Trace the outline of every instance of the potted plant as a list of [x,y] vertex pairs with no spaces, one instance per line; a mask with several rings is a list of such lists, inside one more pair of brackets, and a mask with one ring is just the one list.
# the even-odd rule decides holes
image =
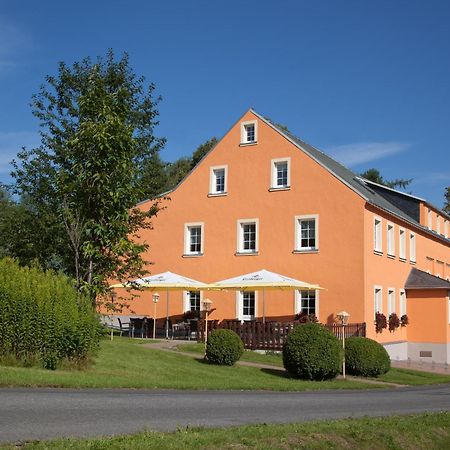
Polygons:
[[401,327],[405,327],[409,324],[409,320],[407,315],[405,314],[403,315],[402,315],[400,319],[400,323]]
[[383,329],[387,328],[387,321],[386,317],[383,313],[379,312],[378,311],[375,315],[375,325],[376,333],[380,333],[384,330]]
[[388,323],[389,329],[390,332],[394,332],[396,329],[400,327],[400,320],[397,314],[394,312],[389,315]]

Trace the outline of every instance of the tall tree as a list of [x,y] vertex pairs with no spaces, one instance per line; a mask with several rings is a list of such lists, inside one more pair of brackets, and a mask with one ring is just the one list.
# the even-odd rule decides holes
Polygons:
[[449,214],[450,214],[450,186],[448,186],[445,190],[444,196],[445,198],[443,209],[443,210]]
[[[146,248],[146,244],[137,244],[134,239],[138,230],[150,226],[149,219],[157,212],[158,204],[154,204],[145,211],[134,207],[144,194],[142,170],[163,145],[165,141],[154,136],[154,128],[157,124],[158,112],[156,108],[159,98],[154,97],[155,85],[146,86],[144,79],[136,76],[130,67],[127,54],[116,60],[111,50],[105,59],[99,58],[94,63],[89,57],[70,66],[60,62],[57,76],[48,76],[39,93],[32,99],[33,113],[39,120],[41,128],[41,146],[18,154],[18,161],[13,162],[16,193],[27,198],[39,217],[50,217],[56,235],[62,236],[72,262],[64,268],[76,277],[78,287],[91,295],[93,299],[108,291],[108,279],[127,280],[141,275],[144,263],[141,254]],[[61,260],[68,260],[63,254]]]
[[379,170],[374,168],[371,168],[360,174],[364,178],[370,181],[392,188],[398,187],[404,189],[412,182],[412,179],[397,179],[389,181],[383,178]]

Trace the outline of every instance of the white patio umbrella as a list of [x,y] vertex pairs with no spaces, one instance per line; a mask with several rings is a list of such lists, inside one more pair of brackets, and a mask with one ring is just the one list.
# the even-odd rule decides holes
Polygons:
[[166,339],[168,339],[169,303],[169,291],[192,290],[204,290],[209,289],[209,285],[202,282],[167,271],[163,273],[137,279],[123,284],[121,283],[109,286],[113,288],[129,287],[138,286],[152,291],[161,290],[166,290]]
[[272,272],[263,269],[259,271],[250,273],[227,279],[213,283],[209,286],[217,289],[221,289],[225,290],[230,289],[244,291],[248,291],[261,290],[263,293],[263,322],[265,322],[265,290],[312,290],[323,289],[318,285],[312,284]]

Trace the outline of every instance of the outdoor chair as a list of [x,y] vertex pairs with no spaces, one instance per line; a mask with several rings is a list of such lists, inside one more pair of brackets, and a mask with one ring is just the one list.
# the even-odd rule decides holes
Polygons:
[[124,335],[129,336],[130,334],[130,322],[122,322],[122,321],[119,317],[118,320],[119,326],[120,336]]
[[144,318],[132,318],[130,319],[131,329],[131,337],[135,337],[140,335],[141,338],[144,338],[144,336],[146,329],[146,319]]

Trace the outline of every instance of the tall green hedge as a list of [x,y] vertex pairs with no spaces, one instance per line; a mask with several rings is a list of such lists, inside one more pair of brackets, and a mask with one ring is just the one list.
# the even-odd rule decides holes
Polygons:
[[24,364],[40,361],[45,368],[55,369],[64,358],[79,363],[87,359],[90,353],[97,348],[100,336],[99,320],[89,300],[77,292],[72,283],[66,276],[49,271],[43,271],[37,267],[21,267],[13,260],[8,258],[0,260],[0,356],[4,359],[12,358]]

